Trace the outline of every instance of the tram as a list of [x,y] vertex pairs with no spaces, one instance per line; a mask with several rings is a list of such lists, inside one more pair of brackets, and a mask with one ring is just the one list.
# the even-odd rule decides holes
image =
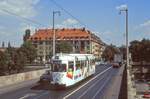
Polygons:
[[91,54],[65,54],[59,53],[61,54],[56,54],[56,55],[52,57],[51,62],[51,70],[46,72],[42,77],[41,75],[41,80],[47,80],[51,83],[50,84],[56,85],[63,86],[67,87],[73,85],[86,78],[94,74],[95,72],[95,57]]

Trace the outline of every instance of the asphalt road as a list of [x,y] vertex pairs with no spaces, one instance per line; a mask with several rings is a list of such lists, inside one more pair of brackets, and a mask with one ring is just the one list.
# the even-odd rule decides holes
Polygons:
[[103,99],[103,98],[109,90],[108,90],[112,83],[112,79],[116,76],[119,70],[120,69],[115,69],[108,65],[101,65],[96,67],[96,72],[94,76],[90,77],[87,79],[79,83],[74,86],[70,87],[66,89],[59,90],[55,90],[51,89],[51,86],[49,86],[46,84],[42,84],[36,83],[18,88],[12,90],[4,93],[2,94],[0,94],[0,99]]

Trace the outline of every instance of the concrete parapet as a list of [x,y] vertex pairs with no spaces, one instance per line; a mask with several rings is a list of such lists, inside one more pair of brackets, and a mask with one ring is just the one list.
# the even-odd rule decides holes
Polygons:
[[135,85],[133,81],[132,82],[132,77],[131,77],[129,69],[127,71],[127,76],[128,86],[127,84],[128,88],[128,99],[138,99],[136,93],[136,88],[134,87]]
[[0,87],[2,87],[17,83],[25,81],[34,79],[38,78],[47,70],[49,69],[43,69],[41,70],[32,71],[28,72],[15,74],[6,76],[0,76]]

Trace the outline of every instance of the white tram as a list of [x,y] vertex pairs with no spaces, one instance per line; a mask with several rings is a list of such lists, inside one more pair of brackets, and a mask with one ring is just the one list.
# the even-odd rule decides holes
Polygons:
[[56,54],[56,55],[52,57],[51,64],[51,72],[47,71],[47,73],[43,74],[46,76],[41,76],[41,80],[43,80],[45,79],[49,81],[51,83],[49,84],[60,85],[67,87],[73,85],[82,80],[95,73],[95,57],[91,54]]

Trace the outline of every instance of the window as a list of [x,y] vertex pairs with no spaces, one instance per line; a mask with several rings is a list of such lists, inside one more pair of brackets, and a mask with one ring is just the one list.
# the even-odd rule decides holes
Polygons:
[[81,66],[80,61],[76,61],[76,70],[81,69]]
[[74,62],[73,61],[69,61],[68,64],[68,71],[74,71]]
[[40,40],[39,44],[43,44],[42,40],[41,42]]
[[66,72],[66,64],[62,64],[54,63],[52,65],[52,71],[55,72]]
[[42,46],[41,46],[39,46],[39,50],[41,50],[42,52],[43,48]]
[[94,65],[95,64],[95,60],[93,60],[95,59],[91,60],[91,65]]
[[85,68],[85,64],[84,61],[81,61],[81,70],[84,66]]

